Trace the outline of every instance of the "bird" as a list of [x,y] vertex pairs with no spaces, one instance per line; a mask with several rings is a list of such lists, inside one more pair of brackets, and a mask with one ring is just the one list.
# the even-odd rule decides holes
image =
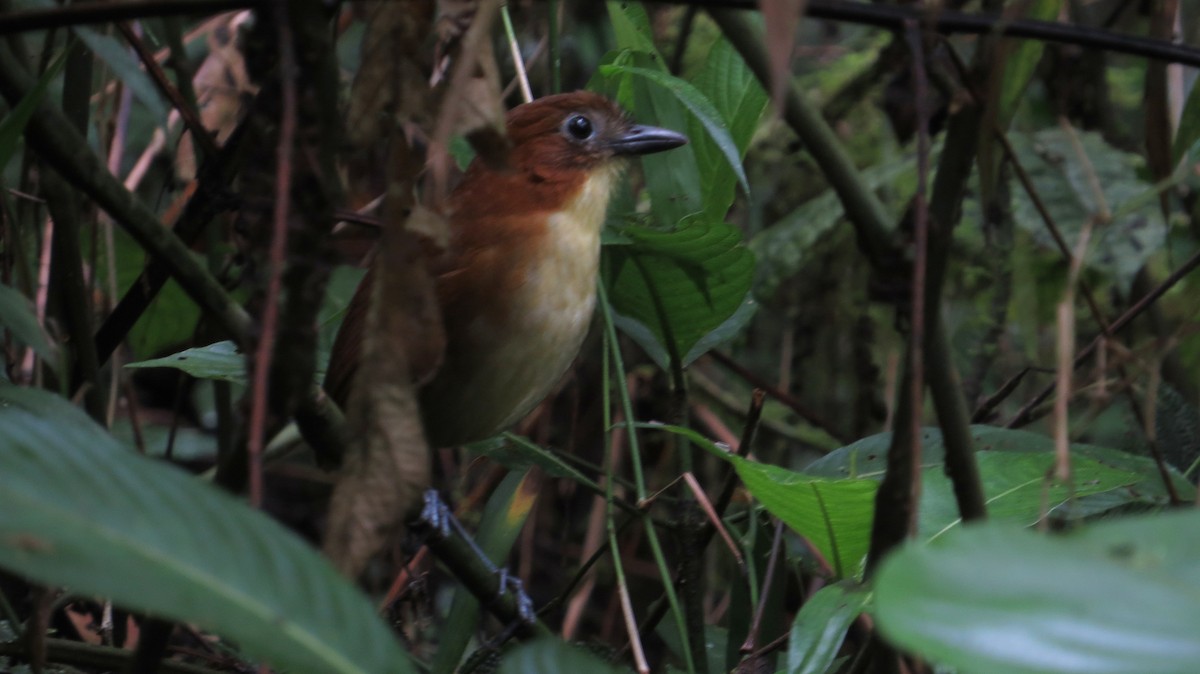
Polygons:
[[[597,93],[579,91],[545,97],[514,107],[504,119],[510,150],[500,167],[476,157],[446,201],[443,215],[449,226],[448,250],[431,262],[437,300],[444,323],[446,342],[442,364],[418,392],[426,439],[431,447],[450,447],[486,439],[514,425],[552,392],[578,354],[594,313],[601,238],[608,206],[629,158],[679,147],[688,142],[685,135],[668,129],[638,124],[616,103]],[[325,391],[344,409],[349,400],[360,352],[374,277],[368,271],[353,296],[333,345],[325,380]]]

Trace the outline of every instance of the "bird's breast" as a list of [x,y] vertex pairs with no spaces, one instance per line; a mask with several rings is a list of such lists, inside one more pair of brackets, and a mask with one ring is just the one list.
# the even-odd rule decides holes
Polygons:
[[502,283],[479,276],[479,282],[504,286],[508,293],[502,311],[482,311],[472,316],[447,317],[448,341],[446,360],[440,373],[423,394],[426,424],[435,445],[452,445],[488,437],[516,423],[550,393],[574,360],[588,329],[594,309],[601,236],[608,200],[617,177],[615,169],[594,171],[560,209],[540,213],[543,230],[537,233],[537,246],[496,254],[509,262],[504,271],[508,280]]

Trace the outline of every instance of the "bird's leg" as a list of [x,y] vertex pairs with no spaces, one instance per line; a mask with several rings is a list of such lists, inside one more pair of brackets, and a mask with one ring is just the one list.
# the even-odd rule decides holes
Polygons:
[[[536,619],[532,601],[524,590],[521,580],[510,575],[507,569],[497,567],[479,547],[434,489],[425,491],[422,509],[418,519],[411,524],[411,530],[421,536],[434,554],[494,613],[513,624],[513,631],[535,625]],[[493,576],[499,580],[495,594],[491,596],[490,580]]]

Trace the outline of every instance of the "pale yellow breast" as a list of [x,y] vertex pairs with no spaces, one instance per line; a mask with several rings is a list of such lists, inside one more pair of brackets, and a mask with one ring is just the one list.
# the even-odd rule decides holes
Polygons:
[[488,437],[514,424],[547,396],[572,363],[587,332],[594,308],[600,249],[600,236],[611,191],[618,176],[618,167],[612,166],[592,173],[575,199],[549,218],[545,244],[549,249],[528,267],[525,277],[512,295],[512,309],[502,325],[482,316],[470,325],[471,352],[462,354],[458,363],[446,363],[469,385],[440,391],[436,380],[427,392],[427,410],[436,416],[456,409],[458,418],[452,423],[435,423],[431,425],[454,428],[452,433],[435,439],[436,444],[449,445]]

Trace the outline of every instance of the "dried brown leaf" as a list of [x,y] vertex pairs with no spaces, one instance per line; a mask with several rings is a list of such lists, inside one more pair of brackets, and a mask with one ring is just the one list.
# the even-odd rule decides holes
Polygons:
[[790,78],[791,60],[794,53],[795,37],[800,19],[805,10],[806,0],[759,0],[759,5],[765,23],[767,50],[770,67],[770,90],[776,115],[781,113],[785,94]]
[[[222,144],[234,129],[242,115],[245,102],[258,92],[258,86],[250,80],[238,38],[241,27],[251,20],[251,11],[230,12],[218,18],[222,19],[212,24],[206,40],[210,51],[192,78],[202,125],[214,134],[217,145]],[[191,134],[185,131],[181,138],[176,156],[176,172],[180,179],[187,181],[194,179],[196,174],[195,155]]]

